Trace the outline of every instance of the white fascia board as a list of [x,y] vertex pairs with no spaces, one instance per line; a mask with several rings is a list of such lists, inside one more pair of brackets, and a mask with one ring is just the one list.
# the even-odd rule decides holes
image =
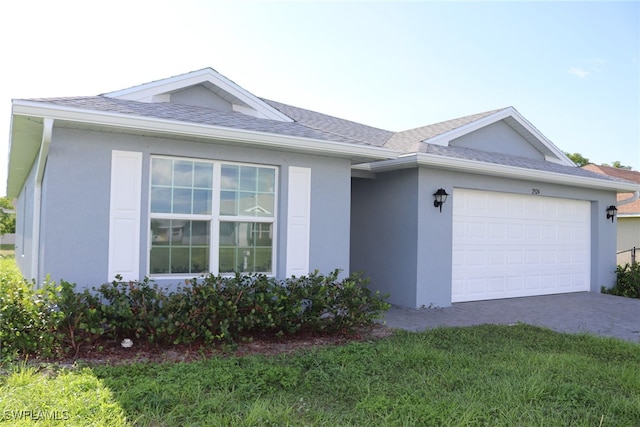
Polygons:
[[515,109],[511,107],[509,107],[512,112],[512,117],[517,121],[531,134],[545,145],[556,157],[555,159],[545,155],[545,160],[569,166],[575,166],[575,164],[551,141],[547,138],[543,134]]
[[276,134],[193,123],[189,123],[137,116],[132,116],[115,113],[101,112],[49,105],[45,106],[40,103],[28,101],[14,101],[13,115],[18,115],[47,118],[91,125],[105,126],[189,137],[214,139],[256,146],[277,148],[301,152],[351,158],[364,158],[374,160],[392,159],[398,157],[399,152],[383,148]]
[[513,114],[516,111],[511,106],[495,113],[472,122],[423,141],[422,142],[443,146],[448,146],[450,141],[457,138],[472,132],[503,119]]
[[258,111],[264,118],[288,122],[293,122],[292,119],[264,102],[230,80],[209,68],[161,80],[148,83],[130,88],[103,94],[107,97],[146,102],[150,102],[158,95],[179,90],[206,82],[208,82],[236,98],[243,103]]
[[488,163],[473,160],[453,158],[422,153],[401,156],[397,159],[382,161],[361,165],[359,169],[374,172],[379,172],[421,166],[427,166],[470,173],[516,179],[551,183],[579,187],[620,192],[634,192],[640,190],[640,184],[617,182],[609,181],[593,178],[570,175],[555,172],[543,171],[512,166]]
[[504,119],[510,117],[517,121],[523,128],[537,139],[557,157],[555,158],[545,155],[545,160],[568,166],[576,166],[567,156],[528,121],[513,107],[508,107],[495,113],[472,122],[452,130],[423,141],[423,142],[443,146],[448,146],[451,140],[455,139],[475,131]]

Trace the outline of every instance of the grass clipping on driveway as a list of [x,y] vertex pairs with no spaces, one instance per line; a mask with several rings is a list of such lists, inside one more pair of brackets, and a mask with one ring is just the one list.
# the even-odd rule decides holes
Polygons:
[[368,342],[354,342],[341,346],[325,347],[279,356],[218,357],[193,363],[140,364],[75,368],[72,373],[65,369],[52,373],[50,369],[25,376],[24,367],[2,375],[0,382],[0,416],[7,425],[19,425],[15,419],[8,419],[7,411],[36,411],[43,408],[67,412],[68,420],[49,423],[38,421],[38,425],[129,425],[152,426],[201,425],[262,426],[281,425],[382,426],[405,425],[458,425],[526,426],[533,425],[616,426],[637,426],[640,422],[640,344],[584,335],[566,335],[527,325],[505,326],[485,326],[463,328],[443,328],[419,333],[397,332],[392,337]]

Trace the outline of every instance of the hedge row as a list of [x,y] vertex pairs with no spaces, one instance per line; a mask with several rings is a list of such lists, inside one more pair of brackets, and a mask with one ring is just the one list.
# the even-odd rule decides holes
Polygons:
[[263,333],[282,335],[291,334],[301,331],[349,331],[356,327],[370,323],[390,306],[380,294],[371,292],[366,286],[367,281],[357,274],[339,281],[339,269],[327,275],[315,273],[302,277],[293,277],[282,281],[263,275],[237,275],[233,277],[208,275],[186,281],[174,291],[168,293],[151,280],[123,281],[119,276],[112,282],[90,290],[76,291],[74,284],[62,281],[58,284],[47,283],[42,290],[32,291],[32,284],[14,275],[0,275],[0,356],[13,358],[28,354],[46,357],[62,353],[77,355],[83,347],[94,346],[108,340],[118,341],[126,338],[161,345],[171,345],[199,343],[208,344],[221,340],[231,343],[242,337]]

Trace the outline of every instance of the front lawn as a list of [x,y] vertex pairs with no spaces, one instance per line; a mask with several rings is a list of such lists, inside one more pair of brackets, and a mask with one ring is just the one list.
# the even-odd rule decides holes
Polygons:
[[[483,425],[500,426],[638,426],[640,418],[640,344],[584,335],[566,335],[527,325],[436,329],[421,333],[398,332],[389,338],[307,350],[291,355],[272,356],[218,357],[191,363],[139,364],[116,366],[89,366],[67,369],[12,367],[0,377],[0,424],[17,425],[14,415],[38,412],[43,415],[36,425],[234,426],[310,425],[343,426]],[[66,420],[46,421],[43,410],[54,411]]]

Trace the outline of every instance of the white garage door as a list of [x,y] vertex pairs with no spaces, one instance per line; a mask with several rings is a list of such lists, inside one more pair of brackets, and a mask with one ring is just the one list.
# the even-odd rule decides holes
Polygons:
[[536,195],[524,195],[461,189],[453,189],[453,229],[452,302],[457,302],[528,296],[583,291],[588,291],[590,287],[590,204],[586,201],[553,198]]

